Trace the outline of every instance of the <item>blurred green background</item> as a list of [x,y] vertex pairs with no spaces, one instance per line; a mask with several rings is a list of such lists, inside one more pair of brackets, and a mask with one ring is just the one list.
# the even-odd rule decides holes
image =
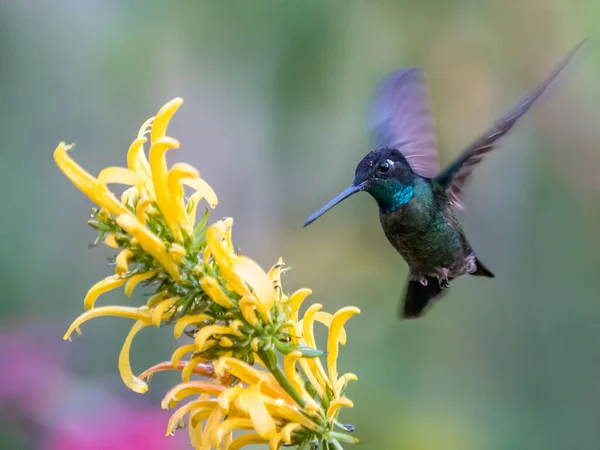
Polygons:
[[[342,350],[339,370],[356,372],[360,379],[347,392],[356,404],[341,420],[354,424],[363,449],[442,450],[600,449],[600,163],[599,2],[595,0],[440,0],[424,2],[368,0],[49,1],[0,0],[0,186],[2,204],[0,349],[0,449],[105,449],[53,439],[63,428],[85,435],[92,426],[109,435],[116,419],[102,409],[107,396],[145,411],[158,409],[161,396],[178,375],[156,375],[147,396],[132,394],[120,383],[116,358],[130,322],[107,318],[84,325],[82,337],[63,343],[62,332],[83,309],[82,300],[89,286],[110,273],[108,248],[87,249],[96,234],[86,224],[91,203],[62,176],[51,157],[58,141],[77,142],[73,157],[94,174],[106,165],[124,165],[126,151],[142,122],[173,96],[185,99],[169,130],[183,145],[169,160],[191,162],[215,189],[221,202],[212,219],[233,215],[235,244],[267,268],[281,255],[292,268],[283,281],[288,291],[307,286],[329,312],[349,303],[359,306],[363,313],[348,324],[349,342]],[[366,106],[376,81],[399,66],[422,65],[430,80],[441,158],[444,164],[548,74],[563,55],[586,36],[591,42],[568,76],[543,98],[475,172],[461,217],[472,244],[497,277],[493,280],[465,277],[453,283],[451,292],[420,321],[399,322],[397,314],[407,267],[385,239],[378,223],[376,202],[364,194],[345,202],[306,230],[301,228],[305,218],[351,182],[355,165],[367,151]],[[134,341],[133,366],[136,373],[169,356],[175,345],[168,330],[146,330]],[[124,437],[109,446],[121,449],[187,449],[186,440],[162,437],[168,414],[145,432],[156,437],[157,447],[135,446]],[[63,375],[60,394],[40,360],[54,353],[46,362]],[[102,297],[101,304],[143,301],[117,292]],[[25,407],[16,384],[28,379],[23,391],[36,394]]]

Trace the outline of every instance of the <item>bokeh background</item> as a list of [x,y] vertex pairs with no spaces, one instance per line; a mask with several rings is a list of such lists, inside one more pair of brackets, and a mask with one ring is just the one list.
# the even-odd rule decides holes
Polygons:
[[[186,435],[163,437],[168,413],[160,411],[159,400],[178,375],[156,375],[148,395],[139,396],[124,388],[117,371],[117,356],[130,322],[104,318],[84,325],[82,337],[64,343],[61,336],[71,320],[83,310],[82,300],[88,287],[109,273],[107,248],[88,249],[96,234],[86,224],[91,203],[61,175],[51,157],[59,140],[77,141],[74,157],[93,173],[108,165],[123,165],[127,148],[142,122],[175,95],[186,100],[169,129],[183,144],[170,160],[192,162],[219,194],[220,205],[211,217],[235,216],[234,239],[241,249],[267,267],[281,254],[292,268],[283,281],[288,290],[311,286],[315,299],[331,311],[351,303],[364,311],[349,324],[349,342],[341,353],[341,370],[356,372],[361,379],[348,390],[357,405],[342,418],[356,426],[362,449],[451,450],[597,450],[600,446],[600,69],[600,3],[596,0],[459,0],[418,2],[382,0],[306,0],[100,1],[0,0],[0,190],[2,194],[0,255],[0,448],[10,450],[188,449]],[[302,220],[350,183],[356,163],[369,150],[365,124],[367,103],[376,82],[389,71],[406,65],[421,65],[429,75],[442,162],[446,163],[548,73],[563,55],[586,36],[591,42],[570,71],[478,168],[468,189],[466,213],[460,213],[469,237],[482,260],[497,274],[495,279],[464,278],[454,283],[450,294],[423,319],[406,323],[397,319],[407,268],[380,231],[375,203],[365,193],[347,201],[305,230]],[[169,356],[175,345],[168,330],[147,329],[135,340],[133,365],[136,373]],[[102,303],[123,302],[123,294],[117,291],[102,298]]]

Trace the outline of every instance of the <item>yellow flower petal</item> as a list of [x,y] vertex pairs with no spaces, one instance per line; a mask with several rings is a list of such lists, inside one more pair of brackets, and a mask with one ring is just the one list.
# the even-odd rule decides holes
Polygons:
[[207,228],[206,232],[207,252],[205,252],[205,263],[206,261],[206,256],[210,255],[221,269],[224,272],[231,271],[234,255],[231,249],[227,248],[224,244],[226,230],[223,221],[218,221]]
[[201,328],[195,335],[195,343],[198,348],[198,351],[202,351],[205,345],[208,338],[216,334],[230,334],[240,336],[241,334],[239,331],[235,330],[228,326],[218,325],[210,325]]
[[179,384],[169,390],[165,395],[161,403],[161,407],[164,409],[170,409],[185,398],[191,395],[206,393],[214,396],[218,396],[228,388],[217,383],[194,380],[189,382]]
[[[208,412],[205,409],[200,411],[195,411],[189,415],[188,424],[188,431],[191,443],[194,449],[200,449],[202,445],[202,420],[209,416],[212,411]],[[196,422],[196,418],[198,418]],[[206,417],[203,416],[206,415]]]
[[258,301],[257,308],[260,315],[266,322],[270,322],[270,311],[275,301],[275,292],[271,281],[259,265],[251,259],[244,256],[238,256],[233,263],[233,269],[245,283],[252,287],[254,292],[254,296]]
[[344,397],[338,398],[333,400],[330,404],[327,410],[327,419],[331,422],[335,418],[341,407],[346,407],[353,408],[354,404],[350,399]]
[[295,321],[298,322],[298,318],[299,310],[302,304],[306,297],[312,294],[312,290],[307,288],[303,288],[294,292],[291,296],[289,302],[290,307],[292,311],[293,315]]
[[189,361],[184,369],[183,368],[182,375],[182,381],[186,382],[190,381],[191,376],[196,366],[206,360],[206,358],[200,357],[194,357]]
[[118,366],[121,377],[126,386],[135,392],[142,394],[147,392],[148,388],[147,384],[133,374],[130,363],[130,352],[132,341],[136,334],[143,328],[150,325],[146,320],[138,320],[133,326],[126,338],[119,355]]
[[128,207],[132,208],[135,202],[133,201],[137,199],[139,194],[138,189],[136,186],[126,189],[121,195],[121,203],[128,206]]
[[135,254],[129,249],[124,249],[117,255],[116,260],[116,267],[115,271],[117,276],[122,276],[127,273],[129,269],[128,265],[129,263],[129,259]]
[[225,436],[237,429],[240,430],[250,430],[254,429],[252,419],[240,418],[229,418],[220,423],[213,431],[211,438],[213,443],[222,443]]
[[135,186],[141,184],[143,181],[141,177],[133,171],[129,169],[121,167],[106,167],[99,173],[97,178],[99,183],[104,184],[122,184],[130,186]]
[[179,338],[183,333],[186,327],[193,324],[198,324],[202,325],[205,322],[213,322],[214,318],[206,314],[196,314],[198,315],[184,316],[177,320],[174,329],[174,334],[175,338]]
[[175,350],[172,355],[171,360],[172,365],[175,366],[177,365],[184,355],[190,352],[194,352],[197,348],[195,344],[188,344],[180,347]]
[[118,306],[106,306],[92,309],[82,314],[78,317],[75,320],[70,326],[63,338],[65,340],[69,339],[71,335],[79,326],[87,321],[97,317],[106,316],[111,316],[122,317],[137,320],[144,320],[149,322],[149,313],[147,309]]
[[268,441],[260,436],[259,434],[245,434],[240,436],[233,440],[233,441],[229,446],[228,450],[238,450],[248,445],[259,444],[267,443]]
[[156,115],[151,131],[151,143],[153,144],[166,135],[167,129],[170,121],[177,110],[183,102],[183,98],[177,97],[163,105]]
[[136,286],[140,283],[156,275],[160,271],[156,270],[149,270],[151,271],[136,274],[127,279],[124,290],[125,294],[130,298]]
[[171,308],[176,304],[180,297],[172,297],[162,301],[153,308],[152,313],[152,323],[157,327],[159,327],[164,313]]
[[205,426],[204,432],[202,436],[202,444],[199,450],[211,450],[211,447],[218,448],[220,443],[211,441],[212,435],[219,425],[223,416],[222,412],[219,408],[215,408],[209,417]]
[[93,286],[89,290],[86,295],[84,299],[84,306],[87,311],[93,308],[95,303],[99,296],[109,291],[117,288],[123,285],[127,280],[116,275],[112,275],[98,282]]
[[176,428],[186,415],[193,410],[199,411],[201,410],[212,411],[215,407],[219,407],[216,400],[195,400],[197,401],[192,401],[181,407],[175,411],[169,420],[166,435],[168,436],[173,434]]
[[146,306],[150,309],[151,309],[161,301],[165,299],[170,296],[169,292],[165,291],[161,291],[148,298]]
[[304,390],[301,380],[296,371],[295,363],[302,357],[302,353],[299,351],[294,351],[284,356],[284,372],[288,380],[293,387],[297,393],[302,394]]
[[337,384],[337,388],[338,392],[340,392],[344,391],[349,381],[356,381],[358,378],[355,374],[351,373],[346,373],[338,378]]
[[110,233],[106,235],[104,242],[108,247],[115,249],[119,248],[119,246],[116,240],[116,236],[114,233]]
[[218,199],[214,191],[211,187],[207,182],[200,178],[186,178],[181,180],[182,184],[192,188],[198,193],[206,200],[210,207],[214,209],[218,203]]
[[235,307],[235,303],[224,293],[218,281],[212,277],[208,276],[204,276],[200,281],[200,285],[204,291],[215,303],[228,309],[232,309]]
[[319,426],[310,419],[301,413],[294,407],[290,406],[288,403],[278,401],[268,400],[266,406],[272,417],[278,417],[290,422],[297,423],[310,430],[316,430]]
[[282,441],[287,444],[291,444],[292,442],[292,433],[297,430],[301,429],[302,427],[300,424],[296,423],[290,423],[283,427],[283,428],[280,433]]
[[145,197],[138,202],[136,208],[136,216],[139,222],[143,224],[145,223],[145,218],[148,207],[154,203],[154,199],[149,197]]
[[214,363],[215,373],[220,376],[224,375],[226,371],[237,378],[238,378],[243,382],[250,385],[255,385],[265,380],[266,373],[257,370],[248,364],[235,358],[222,357]]
[[117,222],[121,227],[138,240],[140,246],[148,253],[153,256],[176,281],[180,281],[179,269],[171,257],[167,252],[161,240],[142,224],[133,216],[129,214],[124,214],[117,217]]
[[147,193],[150,197],[154,197],[154,193],[150,167],[147,159],[144,153],[144,149],[143,145],[148,141],[144,136],[146,129],[152,122],[154,118],[151,118],[143,124],[137,137],[130,146],[127,155],[127,162],[128,168],[136,173],[143,181],[143,185]]
[[[330,327],[332,319],[333,319],[333,315],[329,313],[319,311],[315,317],[315,321],[319,322],[323,324],[328,327]],[[346,333],[344,328],[342,326],[339,333],[339,341],[340,345],[345,345],[347,338]]]
[[[322,307],[320,304],[312,304],[307,310],[302,322],[303,334],[303,338],[306,344],[311,348],[316,349],[316,344],[314,336],[314,321],[317,314]],[[325,393],[329,387],[333,390],[331,386],[321,362],[319,358],[311,358],[307,360],[307,365],[310,369],[316,379],[322,387]]]
[[85,194],[89,198],[94,202],[98,204],[95,192],[95,188],[98,183],[97,179],[92,176],[74,161],[67,153],[67,151],[72,149],[74,145],[67,145],[63,142],[60,142],[56,148],[54,154],[55,161],[59,168],[71,182]]
[[231,406],[244,391],[246,389],[242,385],[238,384],[233,387],[228,389],[220,395],[218,401],[220,406],[224,413],[228,414]]
[[187,227],[188,223],[188,219],[183,202],[184,194],[184,190],[181,181],[185,178],[196,178],[200,176],[196,168],[186,163],[175,163],[172,167],[167,176],[167,183],[170,199],[178,222],[181,227]]
[[260,383],[248,388],[244,393],[244,397],[249,410],[249,414],[255,429],[261,437],[267,440],[271,439],[276,434],[276,426],[265,405],[263,402]]
[[192,235],[195,225],[197,208],[199,201],[203,198],[203,194],[200,192],[194,192],[189,198],[186,205],[187,214],[188,222],[186,228],[188,235]]
[[242,314],[246,321],[256,328],[260,325],[255,311],[257,303],[256,300],[247,296],[245,296],[240,299],[238,303]]
[[327,362],[329,373],[329,378],[334,385],[333,388],[335,396],[339,396],[339,392],[337,384],[337,379],[338,375],[337,370],[337,360],[339,348],[338,345],[340,331],[342,328],[345,322],[355,315],[360,313],[360,309],[353,307],[344,307],[335,313],[329,329],[327,347],[328,353],[327,358]]
[[[166,137],[162,137],[153,143],[149,152],[149,161],[151,169],[155,195],[160,210],[168,226],[176,240],[182,242],[182,235],[177,220],[177,216],[175,206],[171,201],[168,188],[167,179],[168,174],[166,160],[166,152],[172,149],[178,149],[180,145],[178,141],[172,138]],[[156,127],[156,121],[154,126]]]

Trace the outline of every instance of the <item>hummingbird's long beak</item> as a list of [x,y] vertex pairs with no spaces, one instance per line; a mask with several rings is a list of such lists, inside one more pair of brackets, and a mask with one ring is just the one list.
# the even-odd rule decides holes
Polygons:
[[358,185],[353,184],[351,185],[339,194],[328,203],[316,212],[309,217],[305,222],[303,228],[309,225],[336,205],[345,199],[354,194],[363,190],[364,190],[366,184],[364,182]]

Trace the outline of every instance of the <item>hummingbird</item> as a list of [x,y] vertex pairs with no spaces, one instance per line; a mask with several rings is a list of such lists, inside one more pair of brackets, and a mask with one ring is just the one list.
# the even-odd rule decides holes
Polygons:
[[409,275],[399,315],[406,319],[423,317],[432,300],[446,292],[452,280],[465,275],[493,278],[494,274],[481,262],[468,240],[455,212],[463,209],[464,189],[476,165],[481,162],[485,155],[497,147],[498,140],[507,134],[562,71],[585,41],[583,41],[568,53],[548,77],[520,101],[506,114],[476,139],[444,170],[440,170],[434,123],[431,111],[427,81],[420,67],[401,68],[383,78],[376,88],[371,100],[369,123],[372,150],[358,163],[352,184],[306,220],[306,227],[343,200],[358,192],[365,191],[375,199],[379,208],[379,219],[386,237],[409,266]]

